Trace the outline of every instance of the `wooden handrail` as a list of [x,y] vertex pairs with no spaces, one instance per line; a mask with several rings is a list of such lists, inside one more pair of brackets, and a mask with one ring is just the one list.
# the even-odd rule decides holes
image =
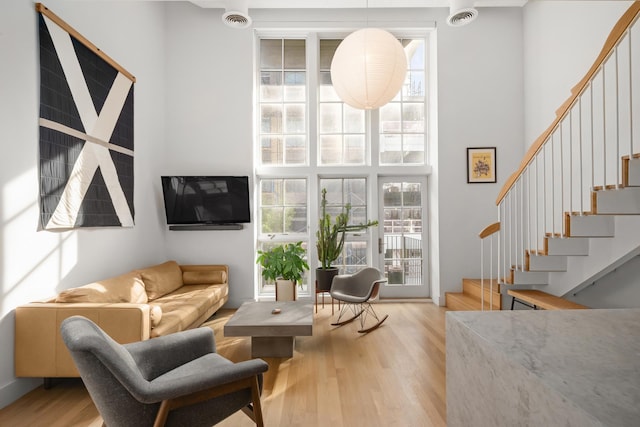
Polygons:
[[77,31],[45,6],[41,3],[36,3],[35,5],[36,11],[41,13],[46,16],[89,49],[134,83],[136,82],[136,78],[114,60],[97,47]]
[[500,222],[496,222],[494,223],[489,225],[482,230],[479,234],[480,239],[483,239],[499,231],[500,229]]
[[536,139],[523,158],[518,168],[507,180],[501,190],[496,200],[496,205],[499,205],[513,185],[523,173],[526,168],[532,161],[535,156],[541,149],[550,136],[565,117],[576,102],[588,86],[591,80],[619,42],[623,37],[640,12],[640,1],[636,0],[622,16],[617,22],[608,37],[600,53],[589,70],[576,86],[571,89],[571,95],[561,106],[556,112],[556,118],[550,126]]

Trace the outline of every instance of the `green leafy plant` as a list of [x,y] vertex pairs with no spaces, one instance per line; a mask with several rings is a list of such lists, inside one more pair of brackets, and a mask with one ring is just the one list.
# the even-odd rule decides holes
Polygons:
[[290,280],[302,286],[301,280],[304,272],[310,268],[304,258],[306,252],[302,245],[302,241],[295,243],[291,243],[275,246],[266,251],[258,250],[258,255],[256,263],[262,265],[262,277],[268,282],[273,282],[279,279]]
[[316,233],[317,240],[316,244],[317,248],[318,256],[322,269],[328,269],[334,261],[338,259],[343,250],[345,239],[345,233],[350,232],[363,230],[369,227],[378,225],[378,221],[368,221],[367,223],[353,224],[349,224],[351,208],[351,204],[346,204],[343,208],[342,212],[336,216],[333,221],[331,217],[326,211],[327,202],[326,197],[327,190],[322,188],[321,210],[322,210],[319,220],[319,227]]

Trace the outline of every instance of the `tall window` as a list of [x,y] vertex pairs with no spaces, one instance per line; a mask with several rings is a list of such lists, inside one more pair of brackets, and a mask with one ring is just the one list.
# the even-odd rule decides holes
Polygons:
[[331,62],[336,49],[341,40],[320,40],[319,83],[320,87],[319,94],[319,165],[365,165],[365,145],[366,137],[365,128],[365,112],[351,107],[340,100],[332,85],[330,71]]
[[262,39],[260,45],[260,91],[259,104],[261,127],[260,125],[261,162],[265,165],[297,165],[306,163],[307,144],[306,113],[306,79],[305,40],[287,39]]
[[[278,178],[272,179],[266,178],[260,180],[259,192],[260,218],[258,233],[260,237],[258,245],[259,250],[267,251],[277,245],[305,241],[304,247],[306,247],[308,224],[307,201],[307,179],[282,179]],[[273,283],[266,283],[261,281],[260,294],[275,294]],[[305,285],[308,281],[306,277],[302,279]]]
[[[296,30],[296,38],[288,38],[285,33],[273,38],[273,31],[264,36],[258,35],[256,121],[258,153],[255,172],[258,191],[257,249],[267,249],[277,244],[301,241],[306,249],[311,270],[298,294],[312,293],[314,269],[318,266],[315,239],[319,214],[321,189],[327,188],[328,211],[333,215],[339,213],[347,203],[351,205],[351,222],[355,224],[378,218],[378,208],[371,201],[377,201],[378,177],[388,174],[387,168],[406,168],[408,174],[425,174],[427,133],[426,127],[427,75],[426,52],[427,36],[398,38],[408,55],[408,73],[404,87],[390,103],[378,110],[368,111],[354,109],[341,101],[332,86],[330,68],[334,53],[345,34],[326,37],[310,31],[303,37]],[[370,264],[384,269],[384,255],[378,255],[378,245],[373,243],[379,233],[375,228],[347,234],[343,253],[336,262],[342,273],[352,273]],[[273,296],[273,286],[265,283],[259,274],[259,296]]]
[[425,53],[424,40],[412,40],[402,39],[401,42],[405,48],[409,60],[406,80],[400,92],[392,101],[380,108],[380,164],[425,164],[425,153]]

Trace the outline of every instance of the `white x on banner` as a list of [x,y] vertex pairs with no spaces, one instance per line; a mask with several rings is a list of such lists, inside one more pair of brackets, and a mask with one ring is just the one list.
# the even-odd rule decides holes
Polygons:
[[99,166],[101,171],[116,213],[123,227],[130,227],[134,225],[132,215],[118,178],[116,169],[110,154],[108,144],[133,82],[119,72],[110,90],[100,114],[96,112],[90,93],[72,43],[71,36],[64,30],[45,16],[43,16],[50,34],[86,133],[84,146],[73,168],[56,209],[45,228],[50,229],[74,227],[83,199]]

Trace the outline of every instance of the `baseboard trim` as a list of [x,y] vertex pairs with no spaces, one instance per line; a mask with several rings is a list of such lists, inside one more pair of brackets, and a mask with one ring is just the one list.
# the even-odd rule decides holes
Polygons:
[[378,303],[434,303],[434,301],[430,298],[385,298],[383,299],[379,299],[374,302]]
[[0,388],[0,409],[1,409],[13,403],[21,397],[32,390],[43,384],[43,378],[16,378],[16,379]]

